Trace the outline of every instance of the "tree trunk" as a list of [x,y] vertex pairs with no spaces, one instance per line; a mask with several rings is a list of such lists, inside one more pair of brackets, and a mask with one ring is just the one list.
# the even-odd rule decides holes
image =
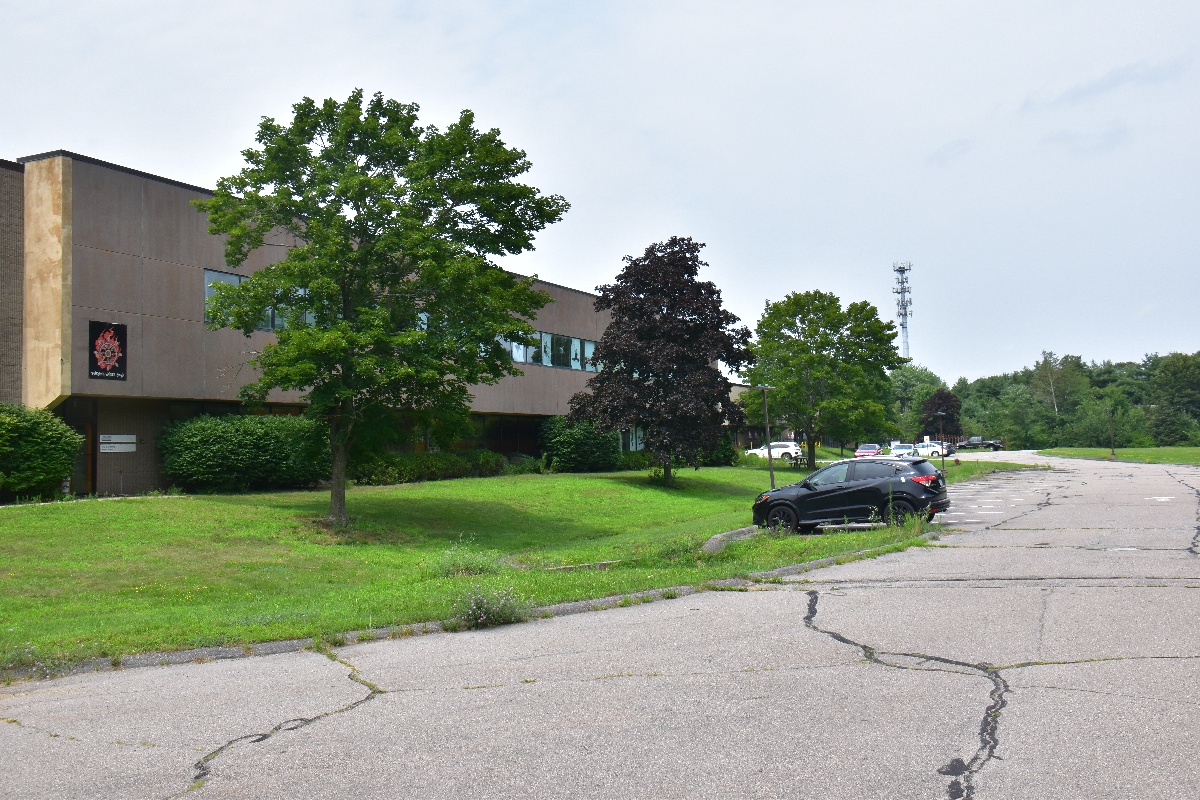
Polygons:
[[672,457],[666,456],[663,463],[664,469],[664,484],[670,485],[673,481],[671,458]]
[[331,465],[330,488],[331,492],[330,509],[327,520],[338,526],[346,526],[349,521],[346,511],[346,478],[349,444],[349,430],[352,418],[345,407],[349,404],[344,402],[330,417],[330,440],[332,461]]
[[811,471],[816,469],[815,442],[813,437],[810,433],[806,438],[807,452],[808,467]]

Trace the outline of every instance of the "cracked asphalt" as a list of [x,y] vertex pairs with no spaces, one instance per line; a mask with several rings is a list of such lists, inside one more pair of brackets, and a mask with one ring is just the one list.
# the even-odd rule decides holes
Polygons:
[[489,630],[372,642],[339,648],[333,658],[309,652],[88,674],[0,687],[0,796],[17,798],[538,797],[1076,798],[1200,797],[1200,522],[1200,468],[1057,460],[1003,452],[978,457],[1044,462],[1054,469],[1008,474],[954,486],[947,531],[937,545],[811,572],[746,592],[714,592]]

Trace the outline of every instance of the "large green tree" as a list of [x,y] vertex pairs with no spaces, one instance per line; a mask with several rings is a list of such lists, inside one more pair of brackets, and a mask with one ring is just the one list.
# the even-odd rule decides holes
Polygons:
[[929,369],[912,363],[905,363],[890,372],[891,395],[890,418],[899,428],[899,435],[907,441],[914,441],[921,432],[920,416],[923,403],[939,389],[947,389],[945,382]]
[[489,262],[489,255],[517,253],[531,248],[534,233],[562,216],[569,204],[515,180],[531,168],[523,151],[505,146],[497,130],[477,131],[470,110],[445,129],[418,125],[418,107],[355,91],[345,102],[304,99],[295,105],[290,125],[264,117],[256,135],[258,146],[242,152],[246,165],[238,174],[219,180],[214,198],[196,204],[209,215],[210,232],[227,236],[227,263],[238,266],[267,243],[284,245],[282,257],[236,286],[219,284],[207,308],[214,327],[231,326],[249,335],[273,309],[277,338],[251,360],[260,377],[242,391],[246,399],[261,400],[273,388],[303,390],[312,413],[328,420],[332,455],[330,520],[346,524],[345,485],[348,452],[360,426],[392,409],[435,415],[462,415],[470,401],[469,386],[518,374],[501,340],[526,340],[534,333],[529,320],[550,298]]
[[731,383],[718,367],[719,362],[736,371],[750,361],[748,328],[736,326],[740,319],[723,308],[720,290],[711,282],[698,280],[699,269],[708,265],[698,258],[703,245],[689,238],[673,237],[666,242],[650,245],[640,257],[625,256],[625,266],[613,284],[598,287],[597,311],[609,310],[613,317],[593,355],[599,370],[589,381],[589,391],[578,394],[571,401],[572,417],[595,420],[602,428],[641,428],[645,447],[663,467],[665,481],[671,482],[673,458],[697,467],[721,445],[726,425],[741,425],[742,410],[730,397]]
[[768,304],[756,328],[757,339],[752,347],[757,363],[744,374],[752,383],[776,387],[770,398],[771,416],[785,421],[790,427],[807,435],[808,467],[815,468],[815,441],[831,434],[847,439],[890,428],[886,415],[890,389],[888,373],[905,362],[893,346],[897,334],[894,324],[880,320],[876,307],[866,301],[853,303],[843,308],[837,295],[815,291],[788,294],[784,300]]

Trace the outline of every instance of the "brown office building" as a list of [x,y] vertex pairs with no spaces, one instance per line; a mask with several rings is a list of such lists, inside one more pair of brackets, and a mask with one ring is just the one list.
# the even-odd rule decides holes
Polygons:
[[[208,331],[204,318],[206,290],[214,281],[235,282],[281,258],[289,242],[281,237],[236,268],[225,264],[221,239],[207,233],[207,220],[189,202],[212,195],[207,190],[61,150],[0,163],[0,402],[51,409],[86,437],[70,488],[77,493],[126,494],[163,486],[156,443],[165,423],[201,414],[240,412],[239,389],[256,377],[245,361],[274,336],[269,323],[248,338],[233,330]],[[588,356],[607,325],[608,316],[594,311],[595,294],[539,282],[554,300],[536,318],[542,347],[512,346],[524,374],[475,388],[473,406],[482,445],[501,452],[530,452],[536,448],[536,427],[545,417],[566,413],[569,397],[585,388]],[[265,405],[267,413],[297,413],[304,405],[301,393],[276,390]]]

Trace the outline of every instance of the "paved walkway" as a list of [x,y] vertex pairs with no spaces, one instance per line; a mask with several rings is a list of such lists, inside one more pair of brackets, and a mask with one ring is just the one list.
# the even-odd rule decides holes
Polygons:
[[492,630],[369,643],[340,649],[335,660],[309,653],[92,674],[0,688],[0,797],[165,798],[186,793],[195,798],[491,797],[1124,798],[1198,797],[1200,728],[1200,468],[1056,461],[1053,470],[1010,474],[954,487],[954,528],[937,546],[826,569],[750,592],[717,592]]

